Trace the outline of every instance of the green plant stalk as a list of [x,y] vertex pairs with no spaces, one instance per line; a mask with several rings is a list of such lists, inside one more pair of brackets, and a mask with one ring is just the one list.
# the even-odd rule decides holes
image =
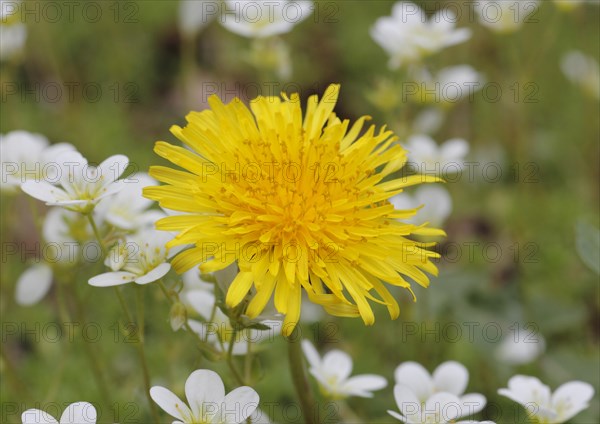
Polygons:
[[301,337],[296,327],[286,339],[288,343],[289,364],[293,383],[301,406],[305,424],[316,424],[316,420],[314,406],[316,405],[312,391],[308,381],[307,373],[304,364],[304,360],[301,345]]

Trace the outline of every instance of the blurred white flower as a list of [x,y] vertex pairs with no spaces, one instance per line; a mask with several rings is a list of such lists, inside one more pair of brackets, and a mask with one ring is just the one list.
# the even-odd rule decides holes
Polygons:
[[256,321],[260,324],[270,328],[265,330],[251,329],[245,329],[237,332],[235,340],[232,340],[233,332],[233,328],[228,317],[216,306],[216,298],[214,294],[209,291],[203,290],[191,290],[185,294],[184,298],[187,304],[191,306],[206,322],[201,322],[194,320],[188,320],[191,329],[203,339],[205,339],[215,347],[219,352],[228,352],[230,344],[233,342],[232,355],[245,355],[248,353],[249,343],[255,344],[268,339],[272,339],[281,333],[281,328],[282,324],[281,320],[270,319]]
[[497,358],[503,362],[516,365],[531,363],[545,351],[545,341],[541,334],[533,332],[525,328],[518,328],[520,329],[510,331],[502,340],[496,351]]
[[168,262],[168,251],[164,245],[174,236],[167,232],[146,229],[127,238],[124,242],[120,242],[108,252],[105,263],[112,271],[95,276],[88,281],[91,286],[102,287],[119,285],[134,282],[138,284],[147,284],[163,277],[170,270],[171,266]]
[[23,51],[27,37],[27,27],[21,23],[14,23],[10,24],[0,24],[0,61],[4,60],[8,60],[14,57]]
[[456,138],[448,140],[439,147],[429,135],[414,135],[409,138],[405,146],[408,153],[408,160],[409,164],[418,174],[433,174],[444,177],[461,171],[464,167],[464,160],[469,151],[469,144],[463,139]]
[[513,32],[520,28],[537,9],[540,0],[479,0],[473,3],[474,8],[478,15],[480,24],[487,27],[496,32],[503,33],[508,33]]
[[286,0],[273,1],[263,0],[225,0],[226,10],[233,12],[227,13],[221,16],[221,23],[225,28],[234,33],[243,36],[251,38],[263,38],[290,32],[294,26],[308,17],[313,11],[313,2],[309,0],[302,0],[298,1]]
[[16,130],[0,136],[1,165],[2,171],[2,190],[8,190],[13,191],[26,181],[37,181],[44,180],[57,181],[59,169],[55,162],[57,157],[64,152],[76,150],[71,144],[61,143],[50,145],[47,139],[42,135],[20,130]]
[[565,75],[573,84],[578,85],[588,94],[600,100],[600,67],[597,60],[579,51],[570,51],[563,56],[561,62],[561,69]]
[[24,192],[37,199],[43,201],[48,205],[56,205],[82,213],[90,213],[102,198],[116,193],[123,188],[122,181],[116,182],[128,164],[128,158],[122,154],[109,157],[97,167],[90,166],[85,158],[78,152],[70,151],[60,154],[56,159],[58,173],[57,177],[61,187],[55,186],[48,181],[26,181],[21,187]]
[[542,423],[555,424],[564,423],[585,409],[589,407],[589,402],[594,394],[594,389],[590,384],[579,381],[573,381],[563,384],[551,394],[550,388],[534,377],[515,375],[508,381],[508,388],[499,389],[498,393],[520,404],[525,408],[528,415]]
[[416,81],[419,85],[417,93],[418,101],[425,103],[434,103],[446,106],[451,105],[467,97],[472,100],[475,92],[481,89],[484,83],[484,76],[468,65],[460,65],[441,69],[437,74],[431,75],[427,70],[423,69],[415,75]]
[[354,396],[369,398],[373,397],[373,391],[384,389],[387,385],[387,380],[382,376],[371,374],[364,374],[350,377],[353,366],[352,358],[346,353],[340,350],[332,350],[328,352],[321,358],[314,346],[307,340],[302,340],[302,348],[309,365],[309,372],[317,381],[321,390],[325,396],[334,399],[343,399],[347,397]]
[[40,301],[47,293],[50,289],[53,277],[52,269],[46,263],[40,263],[29,268],[17,279],[15,298],[17,304],[24,306],[30,306]]
[[439,185],[428,185],[418,187],[415,191],[413,196],[407,193],[401,193],[389,199],[396,210],[409,210],[421,207],[415,216],[403,219],[403,222],[418,224],[428,222],[431,226],[438,227],[442,226],[445,221],[452,211],[452,200],[450,195],[446,189]]
[[215,286],[214,282],[205,281],[202,277],[198,268],[196,266],[183,274],[182,273],[183,289],[184,291],[201,290],[208,291],[212,292]]
[[[486,404],[486,397],[477,393],[464,394],[469,378],[469,373],[463,365],[455,361],[448,361],[441,364],[435,369],[432,375],[420,364],[408,361],[398,366],[394,372],[396,384],[395,392],[397,402],[400,409],[406,416],[409,404],[403,406],[398,400],[397,392],[402,395],[403,402],[412,401],[413,397],[420,404],[433,404],[447,402],[454,402],[455,407],[451,418],[443,417],[446,421],[474,414],[482,410]],[[415,412],[420,414],[426,412],[427,408]],[[441,394],[450,396],[439,397]],[[399,385],[403,389],[396,389]]]
[[430,135],[438,131],[442,125],[444,121],[445,115],[444,111],[440,108],[436,107],[429,107],[420,112],[416,117],[413,123],[412,128],[412,132],[415,134],[426,134]]
[[145,173],[137,173],[127,177],[127,179],[121,181],[122,189],[113,196],[103,198],[98,204],[95,210],[97,216],[116,227],[125,230],[134,230],[149,226],[153,226],[156,221],[166,215],[162,212],[157,210],[147,210],[154,202],[142,196],[142,191],[144,187],[150,186],[159,184],[155,180]]
[[453,11],[449,9],[442,9],[428,19],[424,11],[414,3],[401,1],[396,3],[393,7],[391,16],[382,17],[377,20],[371,30],[371,36],[387,53],[390,57],[389,66],[392,70],[408,64],[417,62],[425,57],[438,52],[446,47],[461,43],[470,38],[471,32],[468,28],[455,29],[457,18]]
[[179,30],[183,36],[191,38],[195,36],[217,16],[219,8],[219,3],[213,0],[179,0],[178,18]]
[[196,370],[187,379],[185,385],[185,393],[189,406],[182,401],[179,397],[169,390],[160,386],[155,386],[150,389],[150,394],[155,403],[171,416],[177,419],[173,424],[218,423],[236,424],[244,422],[258,408],[259,396],[255,390],[247,386],[243,386],[235,389],[226,395],[223,383],[219,375],[212,370]]
[[96,424],[97,412],[93,405],[87,402],[76,402],[69,405],[63,412],[59,421],[58,421],[48,413],[38,409],[29,409],[22,413],[21,419],[23,424]]

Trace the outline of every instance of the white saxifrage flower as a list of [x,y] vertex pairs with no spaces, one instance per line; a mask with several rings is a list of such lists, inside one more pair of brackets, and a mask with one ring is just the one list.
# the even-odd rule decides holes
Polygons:
[[414,135],[409,138],[405,145],[408,152],[408,161],[418,174],[430,175],[432,174],[444,177],[448,175],[460,172],[465,166],[464,160],[469,151],[469,145],[465,139],[455,138],[446,141],[440,147],[429,135]]
[[46,137],[42,135],[20,130],[16,130],[0,136],[1,165],[2,171],[2,190],[13,191],[27,181],[39,181],[44,180],[57,181],[59,169],[55,162],[57,157],[64,152],[76,150],[71,144],[61,143],[50,145]]
[[234,33],[245,37],[254,38],[262,38],[287,33],[291,31],[295,25],[306,19],[313,12],[313,2],[309,0],[302,0],[298,1],[284,0],[275,1],[261,0],[252,1],[242,0],[225,0],[226,10],[233,12],[224,14],[221,18],[221,23],[225,28]]
[[29,195],[50,205],[62,206],[68,209],[82,213],[90,213],[102,198],[116,193],[123,188],[123,183],[116,181],[128,165],[128,158],[122,154],[109,157],[97,167],[90,166],[85,158],[78,152],[65,152],[56,158],[58,169],[58,181],[61,187],[53,185],[47,181],[27,181],[20,187]]
[[66,267],[75,265],[81,261],[93,262],[101,258],[101,251],[99,246],[93,238],[93,233],[89,222],[80,214],[59,207],[49,208],[45,217],[42,230],[42,234],[45,241],[43,249],[43,261],[31,267],[22,274],[17,281],[15,296],[16,303],[23,306],[30,306],[40,301],[50,289],[53,278],[53,267]]
[[589,407],[589,402],[594,394],[594,389],[590,384],[579,381],[573,381],[563,384],[551,394],[550,388],[534,377],[515,375],[508,381],[508,388],[499,389],[498,393],[522,405],[531,418],[536,419],[541,423],[554,424],[564,423],[582,411]]
[[446,189],[439,185],[434,185],[421,186],[415,190],[413,195],[406,193],[401,193],[389,199],[396,210],[409,210],[421,207],[414,216],[403,219],[404,222],[418,224],[426,222],[435,227],[441,227],[452,211],[452,200],[450,195]]
[[212,0],[180,0],[178,12],[178,23],[181,34],[185,37],[193,38],[217,16],[218,7],[218,3]]
[[203,318],[206,322],[200,322],[192,319],[188,320],[191,329],[221,352],[228,352],[230,344],[233,342],[232,355],[246,355],[249,350],[249,343],[256,344],[266,340],[272,340],[281,333],[282,320],[273,319],[257,320],[258,323],[269,328],[264,330],[252,329],[245,329],[237,332],[235,340],[232,340],[233,332],[233,328],[229,319],[216,305],[216,297],[212,292],[205,290],[191,290],[185,294],[184,298],[187,304]]
[[[463,365],[455,361],[448,361],[441,364],[436,368],[432,375],[420,364],[408,361],[398,366],[395,371],[396,386],[401,386],[403,390],[397,389],[402,402],[413,401],[412,397],[406,394],[406,390],[412,394],[419,404],[433,403],[432,399],[439,403],[454,402],[455,407],[453,412],[447,412],[453,416],[447,418],[445,422],[454,419],[474,414],[482,410],[486,404],[486,397],[477,393],[464,394],[469,378],[469,373]],[[404,406],[398,401],[399,397],[395,396],[400,409],[406,415],[406,411],[410,409],[408,403]],[[419,414],[426,411],[418,410]],[[441,394],[449,396],[440,397]]]
[[496,351],[496,357],[503,362],[516,365],[531,363],[543,353],[545,349],[545,341],[541,334],[532,332],[526,328],[520,328],[515,330],[511,330],[502,340]]
[[597,60],[579,51],[570,51],[564,55],[561,61],[561,70],[570,82],[581,87],[585,92],[596,99],[600,99],[600,66]]
[[105,221],[120,229],[131,231],[145,227],[153,226],[154,222],[165,216],[163,212],[156,210],[148,210],[154,202],[142,196],[142,191],[144,187],[150,186],[158,184],[155,180],[145,173],[136,173],[128,177],[120,183],[122,186],[121,190],[113,196],[103,198],[98,204],[95,210],[96,215]]
[[13,1],[0,0],[0,61],[12,59],[21,53],[24,48],[27,37],[27,29],[25,24],[21,22],[20,15],[21,0]]
[[147,284],[163,277],[170,270],[171,266],[168,262],[168,249],[164,246],[173,236],[167,232],[147,229],[129,237],[124,241],[117,244],[114,248],[110,250],[105,260],[105,264],[113,271],[94,276],[88,281],[90,285],[98,287],[105,287],[119,285],[134,282],[138,284]]
[[352,358],[346,353],[340,350],[332,350],[328,352],[321,358],[314,346],[307,340],[302,340],[302,348],[309,365],[309,372],[316,379],[323,394],[328,397],[334,399],[343,399],[351,396],[355,396],[369,398],[373,397],[373,391],[384,389],[387,385],[387,380],[382,376],[371,374],[364,374],[350,377],[353,366]]
[[21,419],[23,424],[95,424],[97,419],[97,412],[93,405],[87,402],[76,402],[69,405],[63,412],[59,421],[44,411],[37,409],[29,409],[22,413]]
[[475,11],[477,12],[480,24],[487,27],[496,32],[501,33],[510,33],[519,29],[524,23],[531,22],[537,22],[533,16],[539,5],[539,0],[479,0],[473,3]]
[[196,370],[188,378],[185,384],[185,392],[189,407],[179,397],[169,390],[160,386],[155,386],[150,389],[150,394],[152,398],[163,410],[176,419],[173,424],[221,423],[230,424],[243,423],[258,408],[259,396],[255,390],[247,386],[243,386],[235,389],[226,395],[223,383],[218,374],[210,370]]
[[472,101],[475,92],[481,89],[484,83],[484,77],[469,65],[459,65],[457,66],[447,67],[432,75],[424,69],[415,76],[416,80],[419,84],[417,92],[418,100],[423,103],[434,103],[444,106],[448,106],[468,97]]
[[428,56],[438,52],[447,47],[461,43],[469,39],[471,35],[470,30],[466,28],[456,29],[457,16],[449,9],[442,9],[428,19],[422,8],[413,3],[401,1],[393,5],[392,16],[379,18],[371,29],[371,36],[387,53],[390,57],[389,66],[392,70],[408,64],[415,63]]

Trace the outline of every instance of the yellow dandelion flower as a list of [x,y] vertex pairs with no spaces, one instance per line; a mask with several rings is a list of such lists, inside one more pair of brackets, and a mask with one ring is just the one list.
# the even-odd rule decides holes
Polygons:
[[236,263],[240,270],[226,293],[226,303],[231,308],[248,301],[245,313],[251,318],[258,317],[273,296],[275,308],[285,316],[283,333],[289,335],[299,319],[303,288],[311,301],[321,305],[333,316],[360,316],[367,325],[374,324],[374,315],[368,300],[385,305],[393,319],[399,315],[398,303],[383,283],[403,287],[412,292],[406,276],[423,286],[430,284],[426,273],[437,275],[437,268],[430,260],[440,255],[427,249],[431,244],[410,240],[410,235],[444,235],[443,231],[401,222],[415,214],[417,210],[396,211],[388,199],[410,185],[439,180],[431,176],[393,177],[406,163],[406,151],[396,142],[397,138],[385,127],[376,132],[374,125],[363,131],[367,115],[351,125],[348,120],[340,120],[333,112],[339,93],[340,85],[330,85],[321,100],[311,95],[303,118],[299,96],[259,97],[251,102],[249,110],[238,98],[226,105],[215,95],[209,99],[210,110],[188,113],[186,127],[173,126],[171,132],[190,149],[160,141],[156,143],[155,152],[184,170],[152,166],[149,174],[166,185],[145,188],[144,195],[162,206],[183,213],[164,218],[157,222],[157,229],[179,233],[167,246],[190,246],[173,258],[172,265],[179,274],[199,265],[201,272],[212,272]]

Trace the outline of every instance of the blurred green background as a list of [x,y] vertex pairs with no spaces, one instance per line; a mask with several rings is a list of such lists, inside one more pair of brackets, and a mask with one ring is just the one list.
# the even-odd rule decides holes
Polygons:
[[[364,327],[360,320],[325,318],[319,323],[304,324],[302,330],[322,351],[338,347],[353,355],[356,373],[378,373],[393,381],[393,369],[404,360],[416,360],[430,370],[449,358],[463,362],[471,372],[468,392],[481,392],[492,405],[479,416],[503,422],[526,422],[521,408],[495,393],[516,373],[535,375],[552,388],[576,378],[593,384],[597,393],[591,407],[571,422],[592,424],[600,419],[599,278],[581,259],[576,246],[576,229],[579,222],[599,227],[599,104],[567,80],[559,68],[561,55],[574,48],[599,58],[599,8],[588,4],[568,14],[544,1],[532,22],[514,34],[496,35],[463,14],[459,26],[472,28],[473,36],[467,43],[447,49],[427,61],[433,69],[468,63],[504,89],[499,102],[489,102],[480,94],[451,108],[435,139],[439,142],[458,136],[470,141],[472,161],[482,157],[503,163],[503,177],[492,182],[480,176],[447,183],[455,208],[445,227],[449,236],[441,246],[463,249],[459,258],[440,262],[440,278],[434,278],[429,290],[417,290],[418,302],[413,304],[405,293],[397,293],[403,301],[400,319],[391,322],[381,307],[374,327]],[[19,129],[45,134],[52,142],[68,141],[93,163],[116,153],[126,154],[141,171],[160,161],[151,151],[155,140],[176,141],[168,131],[171,124],[183,124],[186,112],[205,108],[207,93],[218,86],[225,98],[257,92],[252,84],[266,82],[246,59],[251,43],[212,21],[193,42],[193,66],[184,65],[182,40],[177,27],[177,1],[101,2],[103,17],[92,24],[76,13],[72,22],[28,19],[26,51],[19,60],[2,63],[0,134]],[[377,125],[387,124],[401,132],[409,124],[419,106],[402,103],[400,116],[380,111],[368,100],[381,78],[396,78],[387,67],[387,56],[368,34],[377,17],[391,14],[392,1],[318,1],[319,15],[311,16],[282,38],[289,44],[294,72],[289,80],[301,88],[302,97],[322,92],[331,81],[343,84],[337,114],[348,119],[370,114]],[[1,387],[2,422],[17,422],[22,410],[56,401],[61,411],[70,401],[100,401],[81,338],[56,340],[48,323],[60,323],[55,293],[34,307],[19,307],[13,302],[15,281],[33,258],[3,255],[1,281],[2,346]],[[95,269],[79,270],[72,278],[76,293],[88,306],[85,319],[100,326],[102,334],[92,346],[105,371],[116,416],[105,410],[99,422],[151,422],[133,345],[125,343],[114,327],[121,314],[112,292],[90,288],[85,281],[102,267],[98,263]],[[206,362],[186,335],[170,331],[167,306],[157,286],[147,289],[147,345],[153,382],[180,392],[190,371],[204,366],[221,370],[228,389],[235,386],[222,365]],[[284,410],[294,401],[284,341],[278,338],[259,355],[261,380],[255,384],[265,411],[276,402],[274,422],[294,422],[294,409]],[[514,323],[534,323],[546,340],[546,352],[531,365],[507,366],[494,358],[499,338],[482,334],[486,324],[500,325],[504,332]],[[32,245],[36,242],[27,198],[2,195],[2,242]],[[385,411],[396,408],[391,384],[372,399],[352,398],[354,412],[377,423],[395,422]],[[534,102],[528,104],[509,87],[535,82]],[[464,333],[457,340],[432,333],[457,323]],[[499,260],[490,260],[483,251],[488,244],[502,248]],[[50,86],[56,83],[64,89],[60,101],[46,101],[54,96]],[[102,87],[96,102],[92,91],[83,93],[87,83]],[[443,7],[445,2],[418,2],[431,11]],[[468,339],[468,322],[482,323]],[[69,100],[68,83],[75,88]],[[133,287],[126,292],[133,303]],[[129,13],[135,22],[123,22]],[[121,14],[115,23],[115,6]]]

